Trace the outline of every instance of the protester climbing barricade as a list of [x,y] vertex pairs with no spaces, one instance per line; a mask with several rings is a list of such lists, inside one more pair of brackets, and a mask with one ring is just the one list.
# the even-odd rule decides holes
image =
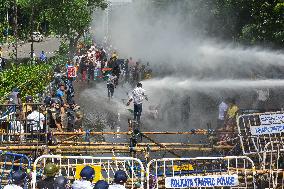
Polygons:
[[284,143],[278,142],[270,142],[266,144],[265,148],[265,152],[263,153],[262,172],[262,176],[261,181],[262,187],[269,188],[276,188],[283,189],[284,187]]
[[217,188],[246,188],[251,189],[256,188],[255,181],[255,167],[253,161],[249,158],[245,156],[228,156],[226,157],[208,157],[186,158],[172,158],[154,159],[149,162],[147,166],[146,172],[147,178],[147,189],[162,188],[188,188],[192,187],[203,188],[208,188],[212,187]]
[[[12,182],[12,176],[13,172],[20,170],[26,173],[29,173],[31,169],[31,159],[25,155],[8,152],[0,151],[0,162],[1,166],[0,173],[0,183],[1,183],[0,187],[1,189],[6,185]],[[24,182],[24,188],[28,188],[29,183],[28,182],[28,178],[27,176]]]
[[269,142],[278,141],[284,143],[284,112],[265,112],[267,113],[262,113],[246,114],[239,116],[237,120],[238,130],[240,141],[241,147],[244,155],[251,155],[255,154],[259,156],[261,162],[262,155],[265,151],[270,149],[265,149],[265,145]]
[[36,183],[38,178],[43,176],[43,172],[44,168],[47,163],[53,163],[58,166],[59,170],[58,175],[62,175],[71,180],[75,180],[80,179],[80,172],[84,166],[88,165],[93,167],[95,171],[95,176],[93,181],[104,180],[109,183],[113,183],[114,173],[118,170],[123,170],[127,173],[128,179],[127,184],[128,188],[143,188],[144,184],[144,168],[142,162],[138,159],[130,157],[103,157],[81,156],[72,156],[50,155],[44,155],[39,157],[34,161],[32,179],[32,188],[35,189],[36,187]]

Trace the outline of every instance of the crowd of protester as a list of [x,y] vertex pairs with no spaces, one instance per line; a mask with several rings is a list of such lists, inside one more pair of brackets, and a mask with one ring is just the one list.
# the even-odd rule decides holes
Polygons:
[[[85,166],[80,172],[80,179],[73,181],[63,176],[58,176],[59,170],[58,166],[53,163],[47,163],[44,168],[43,172],[43,176],[37,178],[36,188],[39,189],[124,189],[128,179],[126,172],[122,170],[117,170],[114,175],[113,182],[109,183],[103,180],[94,181],[95,175],[95,170],[90,166]],[[25,188],[29,180],[30,180],[30,176],[26,172],[22,171],[16,171],[12,173],[12,182],[4,187],[4,189],[21,189]]]
[[[106,94],[110,100],[113,97],[114,91],[118,84],[122,85],[129,83],[133,88],[142,80],[152,78],[152,71],[149,62],[143,65],[141,61],[134,61],[132,57],[128,59],[123,59],[118,57],[118,53],[109,46],[105,47],[100,47],[95,43],[91,46],[85,46],[80,44],[73,58],[68,61],[65,68],[61,68],[58,64],[54,69],[55,73],[55,78],[49,87],[48,93],[40,99],[30,96],[22,97],[21,92],[19,88],[14,88],[11,93],[7,98],[6,106],[2,106],[0,110],[1,128],[5,128],[5,132],[25,133],[30,132],[44,133],[58,131],[62,132],[67,131],[71,132],[81,130],[82,113],[79,106],[74,102],[75,91],[73,86],[74,81],[83,82],[106,82]],[[42,51],[39,57],[39,61],[47,61],[46,54]],[[69,74],[70,67],[75,68],[75,74]],[[16,120],[5,124],[5,119]],[[22,135],[20,139],[25,139]]]
[[107,80],[111,75],[116,77],[111,81],[115,86],[118,85],[119,81],[123,82],[123,85],[126,81],[134,86],[141,80],[148,79],[152,77],[152,71],[149,62],[143,65],[141,61],[134,61],[132,57],[128,59],[119,58],[118,53],[114,50],[110,48],[99,47],[95,42],[94,45],[90,46],[87,51],[82,50],[78,50],[72,61],[68,62],[68,66],[76,66],[77,71],[80,81],[87,81],[89,82],[94,80],[98,81],[103,80]]

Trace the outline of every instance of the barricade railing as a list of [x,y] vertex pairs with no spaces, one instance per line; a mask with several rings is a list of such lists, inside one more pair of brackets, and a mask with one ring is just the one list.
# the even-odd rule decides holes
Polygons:
[[172,158],[154,159],[149,162],[147,166],[146,172],[147,178],[147,189],[162,188],[189,188],[193,187],[202,188],[206,187],[223,188],[221,187],[230,188],[256,188],[255,179],[255,167],[253,161],[249,158],[245,156],[229,156],[225,157],[208,157],[186,158]]
[[238,129],[241,147],[244,155],[254,155],[254,154],[258,155],[261,164],[262,160],[262,153],[270,149],[265,149],[265,145],[270,142],[276,141],[284,143],[284,112],[267,112],[265,113],[261,113],[247,114],[239,116],[237,120]]
[[[32,141],[41,141],[46,143],[46,136],[45,136],[47,129],[46,121],[46,116],[40,112],[45,111],[39,108],[44,104],[38,103],[26,103],[22,105],[8,104],[0,105],[0,107],[2,114],[0,114],[0,144],[17,142],[18,143],[28,143]],[[34,114],[38,113],[38,116],[34,115],[33,117],[36,119],[29,119],[28,112]]]
[[270,142],[266,144],[265,148],[265,152],[263,153],[263,157],[262,168],[265,173],[267,173],[262,176],[262,183],[263,187],[276,188],[283,189],[284,187],[284,143],[278,142]]
[[139,159],[130,157],[103,157],[81,156],[71,156],[49,155],[44,155],[39,157],[34,161],[32,177],[32,188],[35,189],[38,176],[43,176],[43,172],[44,168],[47,163],[53,163],[58,166],[59,170],[58,175],[64,176],[72,181],[79,179],[80,171],[84,166],[89,165],[93,167],[95,171],[95,175],[94,182],[101,180],[105,180],[109,183],[112,183],[114,175],[117,170],[124,170],[128,176],[128,180],[127,184],[128,188],[143,188],[144,184],[144,176],[145,172],[144,167],[142,163]]
[[[31,169],[31,162],[30,158],[23,154],[19,154],[8,152],[6,152],[0,151],[0,188],[2,188],[6,185],[12,183],[12,176],[13,172],[20,170],[24,172],[29,173]],[[24,183],[24,188],[29,188],[29,181],[28,177],[26,177]]]

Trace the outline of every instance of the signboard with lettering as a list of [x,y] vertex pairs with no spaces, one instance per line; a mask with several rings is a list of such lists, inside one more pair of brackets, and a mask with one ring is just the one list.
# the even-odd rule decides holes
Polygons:
[[256,135],[273,134],[280,133],[284,132],[284,114],[278,113],[280,114],[269,114],[259,115],[260,123],[260,125],[258,126],[251,126],[250,129],[252,135]]
[[68,78],[72,78],[76,77],[76,70],[75,66],[68,66],[67,71],[68,74]]
[[180,165],[174,165],[173,168],[174,171],[191,171],[195,169],[193,167],[192,164],[182,164]]
[[238,186],[239,184],[238,177],[239,176],[235,174],[233,175],[218,175],[198,176],[185,176],[177,177],[179,176],[171,177],[166,177],[165,180],[165,187],[168,188],[180,188],[199,187],[223,187]]

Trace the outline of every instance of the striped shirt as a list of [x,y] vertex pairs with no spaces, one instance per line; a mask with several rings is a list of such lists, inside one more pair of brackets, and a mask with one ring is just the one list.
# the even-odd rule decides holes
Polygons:
[[133,99],[133,103],[136,104],[142,104],[145,96],[146,97],[147,97],[145,93],[146,92],[143,88],[139,87],[136,87],[132,92],[130,98],[131,99]]

